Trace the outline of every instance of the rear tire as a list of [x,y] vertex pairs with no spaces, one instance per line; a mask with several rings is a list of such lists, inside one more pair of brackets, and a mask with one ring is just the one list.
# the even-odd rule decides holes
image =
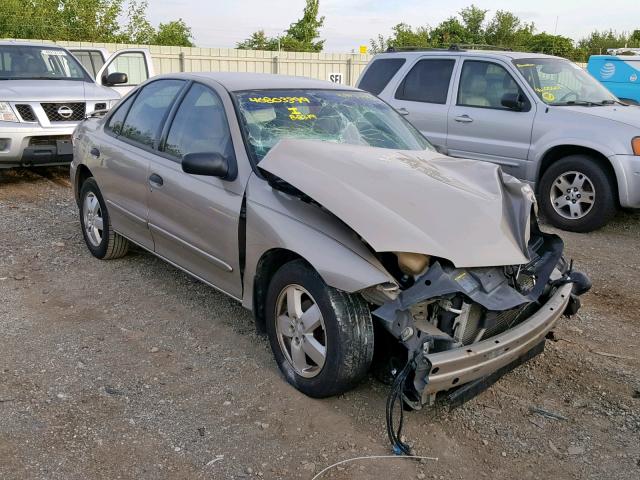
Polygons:
[[[372,360],[374,349],[374,336],[373,325],[368,305],[361,297],[341,291],[326,285],[318,273],[302,260],[294,260],[281,267],[274,275],[268,289],[265,308],[267,331],[274,356],[279,367],[288,382],[300,391],[311,397],[320,398],[341,394],[351,389],[366,375]],[[299,307],[292,307],[289,298],[298,298],[300,295]],[[317,327],[307,332],[305,323],[307,319]],[[320,316],[313,321],[309,313],[319,312]],[[324,358],[318,356],[316,350],[324,351]]]
[[617,204],[615,194],[616,190],[613,181],[596,159],[586,155],[572,155],[563,158],[552,164],[545,172],[540,182],[539,199],[542,212],[548,221],[554,226],[564,230],[576,232],[588,232],[598,229],[606,224],[614,217],[617,210]]
[[88,178],[82,184],[79,197],[80,221],[83,235],[87,248],[97,258],[106,260],[120,258],[127,254],[129,247],[129,241],[125,238],[113,231],[106,205],[96,182],[93,178]]

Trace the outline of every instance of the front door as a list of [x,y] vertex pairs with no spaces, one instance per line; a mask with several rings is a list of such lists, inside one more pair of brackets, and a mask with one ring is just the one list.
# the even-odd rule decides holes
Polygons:
[[[448,116],[448,127],[447,146],[449,155],[493,162],[501,165],[506,172],[524,178],[535,115],[535,103],[530,101],[521,87],[504,65],[492,60],[464,59],[456,85],[456,96]],[[518,111],[507,108],[502,105],[504,95],[518,93],[522,101],[522,109]]]
[[[123,96],[134,88],[154,75],[153,65],[151,56],[148,50],[144,49],[124,49],[116,52],[107,59],[96,75],[96,82],[101,85],[108,86]],[[127,84],[112,85],[108,83],[107,78],[110,73],[125,73],[127,76]]]
[[238,184],[239,180],[224,180],[219,178],[183,173],[180,160],[188,153],[220,153],[230,162],[235,162],[234,151],[224,106],[218,93],[199,83],[194,82],[165,128],[166,139],[162,147],[163,153],[155,157],[150,170],[149,226],[152,233],[157,254],[233,297],[240,298],[242,294],[241,285],[239,251],[239,221],[243,197],[243,187]]

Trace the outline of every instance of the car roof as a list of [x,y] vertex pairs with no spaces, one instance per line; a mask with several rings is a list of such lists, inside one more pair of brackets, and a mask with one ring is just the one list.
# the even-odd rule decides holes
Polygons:
[[217,82],[229,91],[255,90],[268,89],[323,89],[346,90],[358,90],[356,88],[327,81],[312,79],[304,77],[287,76],[275,74],[236,72],[194,72],[190,73],[170,74],[153,77],[153,79],[164,78],[185,78],[193,80],[205,80]]
[[53,43],[41,42],[20,41],[12,40],[0,40],[0,46],[22,46],[41,47],[54,48],[65,49],[67,48]]
[[422,50],[415,50],[386,52],[376,55],[375,58],[387,58],[410,57],[433,56],[457,56],[461,55],[470,57],[477,56],[497,58],[519,59],[526,58],[562,58],[555,56],[538,53],[495,50],[446,50],[424,49]]

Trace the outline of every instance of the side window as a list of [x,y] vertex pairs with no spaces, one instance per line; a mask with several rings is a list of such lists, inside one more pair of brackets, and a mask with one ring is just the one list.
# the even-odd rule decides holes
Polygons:
[[222,102],[217,94],[205,86],[195,83],[184,98],[176,113],[169,130],[165,146],[165,152],[179,159],[189,153],[219,153],[225,155],[227,158],[233,154],[233,147],[227,119]]
[[137,85],[143,82],[149,78],[144,54],[140,52],[127,52],[115,56],[107,68],[105,74],[106,75],[116,72],[126,73],[128,77],[128,85]]
[[121,130],[121,135],[129,139],[147,146],[153,147],[159,135],[161,125],[177,94],[184,85],[184,81],[178,80],[159,80],[146,85],[137,96],[127,115]]
[[395,98],[401,100],[414,101],[439,104],[445,104],[446,102],[451,78],[455,64],[455,60],[451,59],[424,59],[417,62],[409,72],[401,83],[396,92]]
[[402,66],[405,62],[405,59],[399,58],[387,58],[383,59],[375,60],[366,71],[358,86],[361,89],[377,95],[385,88],[388,83]]
[[457,104],[464,106],[504,109],[507,108],[502,106],[501,101],[504,95],[510,93],[521,93],[521,90],[509,72],[502,66],[494,63],[482,61],[474,61],[466,60],[463,65],[460,77],[460,82],[458,92]]
[[136,95],[133,94],[126,99],[126,100],[115,107],[116,109],[109,119],[105,129],[112,132],[117,135],[121,134],[122,126],[128,111]]

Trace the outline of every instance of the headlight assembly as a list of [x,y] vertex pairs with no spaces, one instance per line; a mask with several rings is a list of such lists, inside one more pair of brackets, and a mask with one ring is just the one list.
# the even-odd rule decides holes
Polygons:
[[640,156],[640,137],[634,137],[631,142],[632,146],[633,155]]
[[10,105],[6,102],[0,102],[0,121],[13,122],[19,122],[19,121],[13,110]]

